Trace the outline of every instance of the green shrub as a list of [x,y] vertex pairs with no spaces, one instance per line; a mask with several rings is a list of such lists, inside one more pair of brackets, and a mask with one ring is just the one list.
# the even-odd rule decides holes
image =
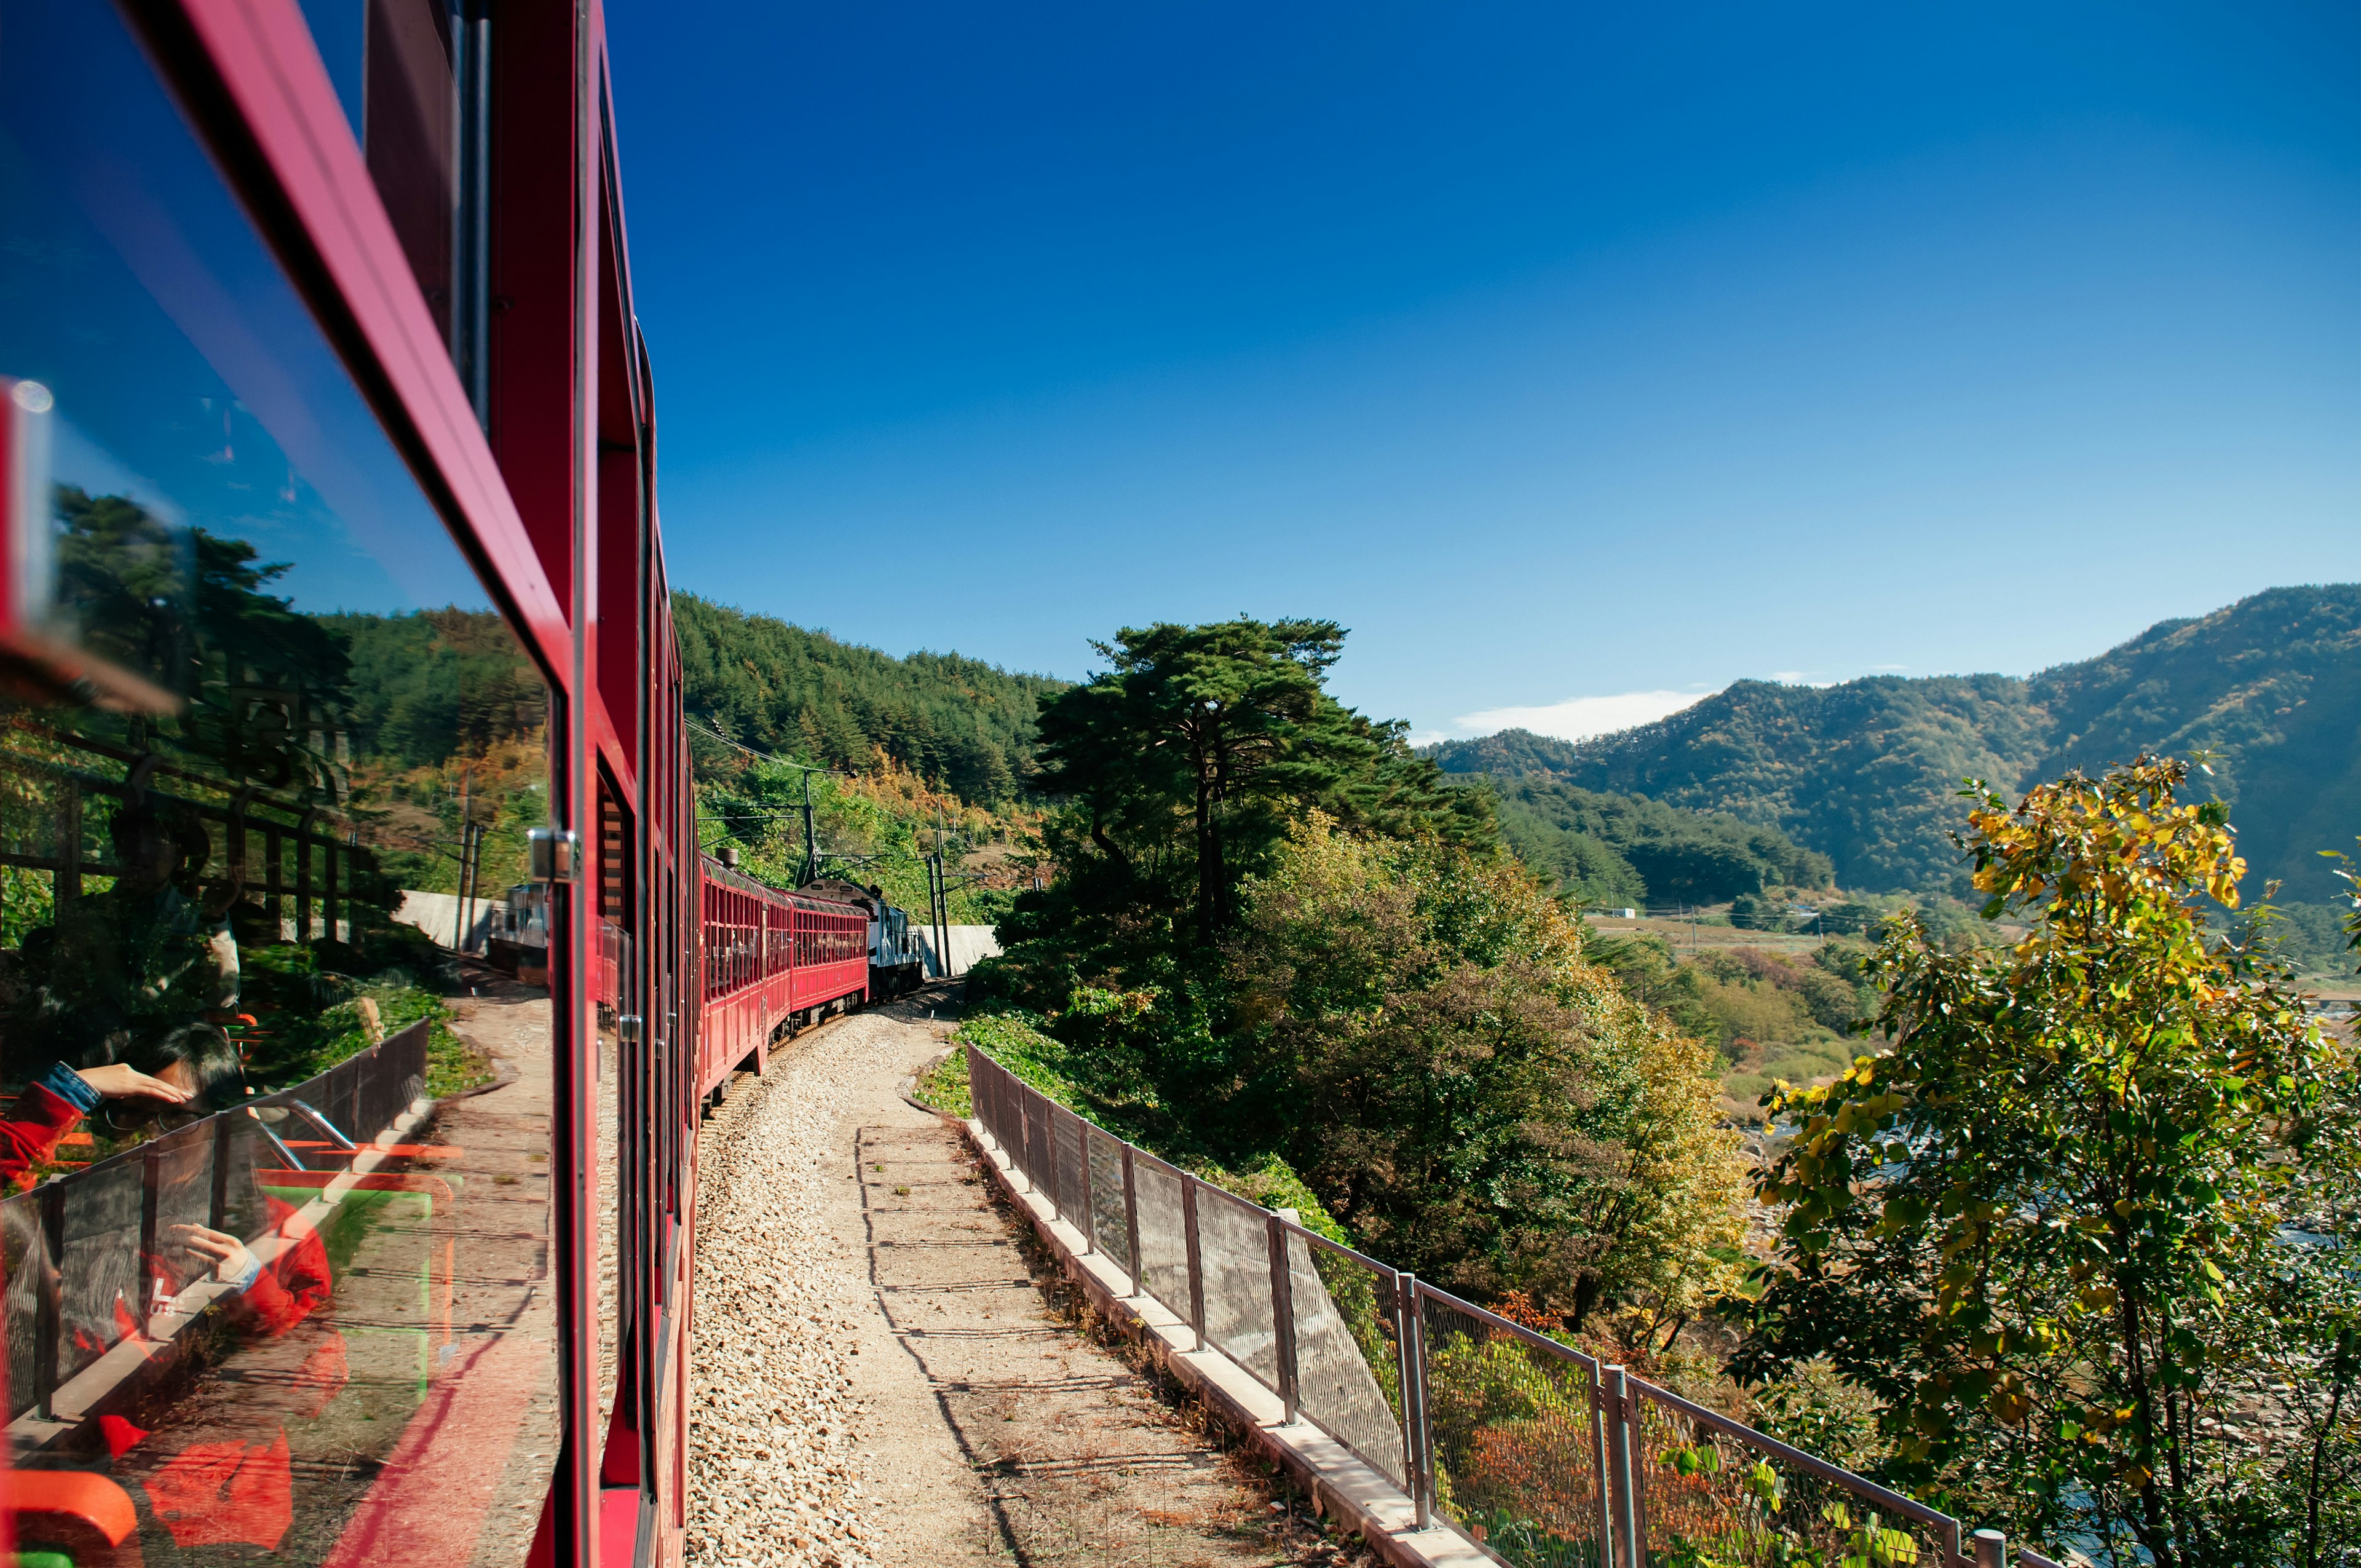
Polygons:
[[954,1046],[943,1058],[916,1078],[911,1097],[932,1109],[965,1120],[972,1115],[968,1058],[963,1047]]

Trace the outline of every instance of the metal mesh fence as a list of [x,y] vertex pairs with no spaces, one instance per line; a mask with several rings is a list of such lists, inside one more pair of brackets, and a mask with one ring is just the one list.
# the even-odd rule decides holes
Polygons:
[[135,1160],[93,1170],[80,1179],[61,1184],[62,1228],[61,1291],[58,1376],[60,1382],[78,1374],[137,1326],[145,1310],[142,1253],[140,1239],[143,1182],[141,1163]]
[[1812,1561],[1860,1563],[1880,1568],[1946,1568],[1957,1548],[1955,1523],[1924,1506],[1872,1486],[1820,1462],[1662,1390],[1634,1381],[1636,1421],[1631,1457],[1645,1508],[1640,1522],[1646,1550],[1754,1568]]
[[1181,1177],[1160,1162],[1134,1154],[1134,1179],[1138,1218],[1142,1280],[1146,1290],[1185,1322],[1189,1317],[1190,1290]]
[[1599,1486],[1599,1429],[1594,1420],[1591,1361],[1525,1337],[1500,1321],[1422,1285],[1419,1288],[1428,1442],[1433,1453],[1434,1509],[1517,1568],[1599,1568],[1604,1516]]
[[1018,1091],[1026,1126],[1025,1148],[1026,1152],[1025,1173],[1033,1190],[1055,1201],[1055,1194],[1051,1186],[1052,1158],[1051,1128],[1048,1102],[1037,1093],[1020,1085]]
[[1401,1488],[1408,1485],[1401,1424],[1401,1364],[1395,1322],[1396,1275],[1373,1261],[1301,1233],[1289,1232],[1288,1244],[1295,1341],[1299,1410]]
[[[1658,1560],[1767,1567],[1815,1561],[1885,1568],[1959,1568],[1960,1526],[1944,1516],[1422,1283],[1404,1300],[1409,1277],[1282,1221],[1290,1335],[1274,1321],[1271,1212],[1196,1179],[1143,1151],[1131,1149],[1137,1256],[1132,1257],[1120,1140],[1060,1108],[972,1049],[974,1113],[1017,1175],[1184,1323],[1202,1294],[1202,1340],[1276,1393],[1292,1380],[1297,1411],[1499,1561],[1526,1568],[1621,1568]],[[42,1267],[44,1216],[28,1196],[0,1206],[7,1273],[8,1371],[13,1390],[30,1369],[23,1325],[59,1310]],[[1608,1475],[1609,1454],[1629,1453],[1628,1485]],[[1192,1266],[1188,1216],[1193,1192],[1197,1246]],[[1637,1547],[1633,1557],[1608,1548],[1609,1536]],[[94,1305],[77,1297],[72,1312],[89,1318]],[[1612,1389],[1628,1390],[1620,1414]]]
[[1196,1196],[1206,1340],[1272,1389],[1278,1387],[1278,1363],[1272,1302],[1267,1211],[1216,1189],[1200,1184]]
[[201,1226],[255,1244],[274,1229],[291,1200],[270,1194],[269,1172],[344,1168],[351,1154],[298,1107],[299,1102],[357,1145],[380,1138],[424,1091],[429,1029],[423,1022],[296,1086],[164,1133],[0,1204],[0,1257],[8,1272],[0,1317],[5,1317],[10,1416],[32,1409],[126,1338],[145,1333],[160,1307],[160,1259],[177,1255],[185,1226]]
[[1133,1271],[1125,1202],[1122,1142],[1083,1123],[1090,1175],[1089,1226],[1095,1245],[1128,1274]]
[[1071,1113],[1050,1105],[1049,1112],[1055,1146],[1055,1201],[1058,1217],[1081,1229],[1086,1223],[1084,1124]]
[[971,1113],[994,1145],[1005,1148],[1005,1140],[1002,1135],[996,1103],[996,1071],[980,1053],[970,1047],[966,1050],[969,1073]]
[[1007,1075],[978,1052],[972,1052],[972,1083],[982,1087],[977,1102],[980,1112],[984,1117],[994,1143],[1005,1152],[1014,1155],[1017,1141],[1011,1118]]
[[55,1278],[53,1259],[49,1256],[42,1237],[38,1194],[27,1192],[0,1202],[0,1259],[5,1265],[5,1290],[0,1297],[0,1312],[5,1312],[7,1365],[8,1413],[12,1418],[33,1404],[39,1361],[39,1303],[44,1286]]

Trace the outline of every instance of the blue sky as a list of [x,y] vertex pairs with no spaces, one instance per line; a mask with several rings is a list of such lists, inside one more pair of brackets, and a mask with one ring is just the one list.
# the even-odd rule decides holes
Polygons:
[[676,585],[898,652],[926,646],[1073,676],[1116,626],[1247,613],[1330,616],[1351,629],[1339,695],[1429,734],[1624,722],[1744,675],[1831,681],[1872,672],[2032,671],[2274,584],[2361,577],[2361,7],[2132,6],[755,5],[616,5],[609,15],[638,303],[658,371],[664,521]]

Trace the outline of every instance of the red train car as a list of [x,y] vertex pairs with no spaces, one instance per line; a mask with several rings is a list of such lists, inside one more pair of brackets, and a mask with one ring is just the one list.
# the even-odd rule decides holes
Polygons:
[[697,1082],[700,1094],[718,1091],[731,1072],[751,1060],[760,1071],[772,1044],[834,1009],[846,1009],[867,1000],[870,982],[870,919],[867,911],[848,903],[770,888],[708,857],[702,857],[703,982]]
[[[840,915],[711,876],[699,865],[655,485],[655,390],[634,304],[599,0],[0,0],[0,1074],[16,1097],[0,1130],[8,1432],[0,1514],[16,1549],[60,1551],[76,1563],[673,1563],[681,1558],[697,1120],[713,1070],[800,1012],[860,994]],[[374,1022],[434,1012],[387,909],[449,799],[457,746],[490,832],[546,892],[547,992],[486,987],[458,1043],[425,1017],[369,1045]],[[181,1104],[126,1091],[123,1067],[179,1085]],[[708,898],[737,945],[701,951]]]

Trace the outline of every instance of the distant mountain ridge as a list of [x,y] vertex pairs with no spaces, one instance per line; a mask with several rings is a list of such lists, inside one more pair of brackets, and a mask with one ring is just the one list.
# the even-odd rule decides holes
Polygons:
[[2253,877],[2285,879],[2290,899],[2324,901],[2336,889],[2314,850],[2347,847],[2361,826],[2361,583],[2268,589],[2204,617],[2163,621],[2102,655],[2020,678],[1994,674],[1926,677],[1872,676],[1822,689],[1746,680],[1661,721],[1575,744],[1518,730],[1428,748],[1445,771],[1515,777],[1544,773],[1589,790],[1636,795],[1774,827],[1832,860],[1840,884],[1875,892],[1938,887],[1964,881],[1949,833],[1960,820],[1959,780],[1979,776],[2013,794],[2076,765],[2094,771],[2145,749],[2181,755],[2210,750],[2213,774],[2195,781],[2230,804]]

